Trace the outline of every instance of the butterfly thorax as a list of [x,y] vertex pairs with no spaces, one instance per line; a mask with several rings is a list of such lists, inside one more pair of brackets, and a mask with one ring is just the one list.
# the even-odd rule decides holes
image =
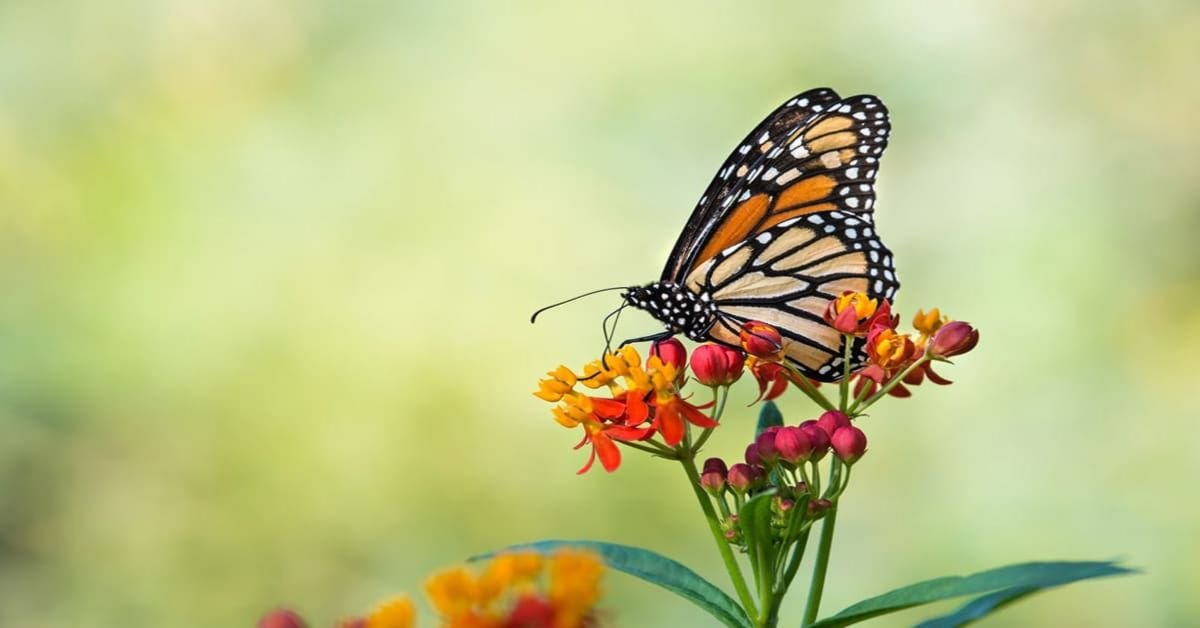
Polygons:
[[667,329],[674,333],[681,333],[696,341],[708,340],[708,331],[717,320],[717,309],[708,293],[697,294],[676,283],[669,281],[660,281],[643,286],[630,288],[623,296],[626,302],[633,306],[648,312],[665,325]]

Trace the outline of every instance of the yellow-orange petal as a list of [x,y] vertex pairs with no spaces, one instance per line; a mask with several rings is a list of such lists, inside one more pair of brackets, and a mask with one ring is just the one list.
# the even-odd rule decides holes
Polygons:
[[558,608],[569,611],[580,616],[595,605],[600,596],[599,583],[604,571],[604,564],[594,553],[577,550],[561,550],[553,556],[549,567],[550,579],[548,590],[548,597]]
[[515,552],[498,555],[492,560],[479,578],[480,599],[485,605],[511,589],[528,586],[540,573],[542,566],[542,559],[540,555],[532,552]]
[[933,308],[927,313],[923,310],[918,310],[913,319],[913,327],[923,336],[931,336],[942,326],[949,321],[948,317],[943,317],[938,308]]
[[462,567],[457,567],[436,574],[425,583],[425,591],[433,607],[442,615],[451,616],[467,612],[475,607],[478,597],[478,587],[476,579],[468,570]]
[[366,619],[366,628],[412,628],[415,623],[415,608],[412,602],[405,596],[398,596],[387,601],[378,606]]

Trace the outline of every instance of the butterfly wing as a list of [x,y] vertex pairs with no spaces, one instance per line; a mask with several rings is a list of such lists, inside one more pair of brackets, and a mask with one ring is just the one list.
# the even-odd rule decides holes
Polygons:
[[855,214],[870,214],[874,204],[874,183],[879,157],[886,146],[890,130],[887,110],[878,98],[866,94],[842,99],[832,89],[820,88],[805,92],[787,101],[760,123],[730,155],[705,191],[670,255],[661,278],[680,283],[696,268],[724,250],[794,217],[837,210]]
[[[708,333],[713,340],[738,347],[738,333],[743,323],[753,320],[765,322],[777,328],[789,342],[785,343],[785,355],[808,376],[825,382],[838,379],[843,358],[840,333],[823,320],[823,311],[830,299],[846,291],[862,292],[876,298],[892,298],[899,286],[890,252],[876,235],[870,215],[856,215],[838,210],[790,218],[706,260],[688,275],[685,285],[690,291],[710,295],[717,311],[717,321]],[[853,353],[856,365],[864,359],[861,340]]]

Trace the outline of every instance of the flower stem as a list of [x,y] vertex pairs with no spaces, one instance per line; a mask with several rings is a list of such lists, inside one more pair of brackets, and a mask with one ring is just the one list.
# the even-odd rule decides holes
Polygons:
[[925,363],[929,361],[929,357],[922,357],[890,380],[876,393],[860,403],[856,403],[850,410],[848,414],[855,417],[860,411],[865,409],[879,400],[897,385],[914,370],[921,367]]
[[816,389],[808,379],[797,369],[785,361],[780,364],[783,364],[795,377],[791,379],[806,395],[818,405],[825,410],[833,410],[834,406],[820,391]]
[[822,521],[822,528],[809,593],[801,626],[809,626],[816,621],[822,596],[833,536],[837,512],[837,504],[828,510]]
[[[712,387],[714,398],[715,410],[711,417],[713,421],[718,424],[723,413],[729,394],[728,386],[725,389],[724,395],[720,395],[720,388],[716,387]],[[704,430],[690,450],[694,453],[699,452],[710,436],[714,428],[709,428]]]
[[832,500],[832,506],[822,520],[822,527],[806,606],[802,626],[807,626],[815,622],[819,609],[831,548],[838,507],[837,499],[842,492],[838,488],[845,490],[842,481],[843,471],[848,472],[849,468],[844,466],[835,456],[830,464],[829,486],[826,490],[824,497]]
[[708,496],[700,485],[700,479],[694,463],[694,456],[689,452],[682,452],[681,463],[688,477],[689,482],[704,513],[713,537],[731,580],[741,602],[749,617],[754,618],[758,616],[757,607],[747,585],[739,564],[721,529],[717,515]]
[[843,375],[839,383],[840,403],[840,409],[844,414],[848,408],[849,400],[849,387],[851,367],[853,352],[854,336],[843,334],[844,355],[843,356]]

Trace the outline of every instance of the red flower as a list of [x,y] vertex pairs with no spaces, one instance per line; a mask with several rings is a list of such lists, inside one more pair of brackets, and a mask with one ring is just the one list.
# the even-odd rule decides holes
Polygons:
[[927,354],[934,359],[942,360],[971,351],[977,344],[979,337],[979,332],[968,323],[961,321],[952,321],[940,327],[934,335],[927,349]]
[[920,385],[927,378],[936,385],[950,385],[952,381],[944,378],[933,371],[932,362],[926,361],[910,372],[901,380],[906,384],[913,386]]
[[896,372],[905,367],[917,357],[917,349],[909,334],[899,334],[892,329],[881,325],[872,329],[867,337],[866,347],[869,360],[890,374]]
[[831,299],[825,310],[824,317],[828,323],[843,334],[861,336],[865,336],[874,325],[881,322],[885,324],[890,323],[890,303],[883,299],[882,304],[863,293],[845,291],[841,296]]
[[659,432],[668,446],[674,447],[682,441],[685,433],[684,421],[705,429],[715,428],[718,424],[699,410],[711,406],[711,402],[702,406],[695,406],[680,397],[673,395],[667,399],[659,398],[654,401],[655,412],[651,427]]
[[766,362],[758,359],[748,360],[750,369],[758,384],[759,394],[755,401],[769,401],[781,396],[786,390],[790,380],[787,368],[776,362]]
[[[855,384],[854,393],[856,397],[868,398],[890,379],[890,374],[877,364],[871,364],[856,373],[857,379]],[[890,396],[901,398],[911,397],[911,392],[900,382],[887,391]]]
[[749,354],[758,358],[775,360],[779,359],[783,346],[782,338],[778,330],[768,324],[758,321],[750,321],[743,324],[740,333],[740,341],[743,349]]
[[576,474],[582,474],[590,470],[598,456],[605,471],[612,472],[619,467],[621,459],[620,450],[614,441],[634,441],[645,440],[654,434],[655,430],[651,428],[638,428],[595,422],[586,422],[585,427],[585,435],[583,440],[574,448],[578,449],[590,442],[592,446],[592,450],[586,463]]
[[726,346],[713,343],[709,343],[696,348],[692,355],[691,368],[698,382],[707,386],[728,386],[739,379],[743,371],[745,356],[739,351]]

